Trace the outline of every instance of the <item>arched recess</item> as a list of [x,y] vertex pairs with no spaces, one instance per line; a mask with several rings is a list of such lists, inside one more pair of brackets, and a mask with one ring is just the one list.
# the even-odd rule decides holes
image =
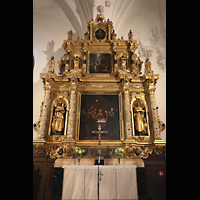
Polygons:
[[146,100],[144,100],[140,98],[134,98],[132,101],[131,105],[132,121],[133,132],[133,136],[150,136],[149,126],[148,111],[147,105],[145,101]]
[[[64,96],[60,97],[60,96],[57,98],[55,98],[51,105],[51,113],[49,126],[48,137],[54,136],[58,136],[57,138],[60,136],[66,136],[67,129],[67,125],[69,112],[69,103],[67,99]],[[59,128],[60,127],[62,128]]]

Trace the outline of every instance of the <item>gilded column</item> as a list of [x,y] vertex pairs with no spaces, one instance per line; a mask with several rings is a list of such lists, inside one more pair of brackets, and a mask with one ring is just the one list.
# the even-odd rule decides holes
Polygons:
[[155,98],[155,88],[151,89],[149,91],[149,100],[151,112],[152,124],[154,136],[155,141],[156,139],[160,139],[160,136],[159,125],[157,112]]
[[125,83],[124,86],[124,115],[125,127],[125,131],[126,139],[132,139],[132,133],[131,118],[131,114],[130,99],[129,92],[128,88],[125,87],[128,86],[128,83]]
[[50,89],[52,88],[49,87],[47,88],[45,88],[44,104],[43,105],[42,114],[40,120],[40,127],[38,133],[38,138],[36,139],[43,139],[44,137],[47,125],[48,113],[49,113],[50,105],[50,91],[51,93]]
[[69,115],[68,129],[67,134],[67,139],[73,139],[74,135],[74,131],[75,117],[75,111],[76,95],[76,85],[74,80],[73,79],[71,84],[72,86],[70,97]]

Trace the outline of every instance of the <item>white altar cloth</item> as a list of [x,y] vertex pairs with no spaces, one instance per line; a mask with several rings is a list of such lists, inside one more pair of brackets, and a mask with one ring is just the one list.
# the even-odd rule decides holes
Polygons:
[[[137,184],[136,171],[136,165],[112,166],[99,165],[99,170],[103,174],[101,177],[101,181],[99,181],[99,200],[138,200]],[[63,165],[64,171],[63,185],[62,192],[62,200],[70,200],[74,199],[85,200],[97,200],[98,198],[97,186],[98,174],[98,165],[92,166],[81,166],[67,165]]]

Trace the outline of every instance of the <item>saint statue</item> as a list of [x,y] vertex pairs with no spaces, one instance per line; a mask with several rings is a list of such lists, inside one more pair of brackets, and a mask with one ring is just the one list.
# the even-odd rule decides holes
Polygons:
[[64,104],[63,103],[59,103],[59,104],[55,110],[55,114],[53,118],[52,127],[52,131],[53,133],[57,133],[61,134],[64,127],[64,115],[63,115],[65,112],[64,108]]
[[73,33],[71,29],[68,33],[68,40],[72,40],[73,34]]
[[55,65],[54,56],[51,56],[51,59],[48,63],[48,72],[53,73],[54,73]]
[[133,34],[131,29],[130,32],[129,31],[128,36],[129,40],[133,40]]
[[79,68],[80,58],[77,56],[75,56],[74,61],[74,70],[78,70]]
[[126,69],[127,63],[127,59],[126,55],[122,55],[121,60],[121,69]]
[[73,33],[71,29],[70,31],[67,32],[68,36],[67,40],[68,38],[68,40],[72,40]]
[[134,113],[135,127],[136,131],[141,133],[142,132],[144,133],[145,132],[144,117],[144,110],[142,108],[140,103],[138,102],[136,106],[135,108],[134,106]]
[[111,34],[111,39],[114,40],[116,39],[116,35],[114,29],[113,32]]
[[145,72],[146,74],[150,73],[154,73],[153,72],[151,69],[151,62],[147,59],[146,58],[145,65]]

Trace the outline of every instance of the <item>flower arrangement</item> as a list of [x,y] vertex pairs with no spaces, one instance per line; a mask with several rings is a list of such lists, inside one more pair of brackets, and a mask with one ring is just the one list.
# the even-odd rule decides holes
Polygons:
[[120,147],[117,148],[115,149],[114,154],[115,155],[118,157],[121,157],[122,153],[126,152],[125,151],[123,147],[118,148]]
[[77,157],[81,157],[85,152],[85,150],[80,148],[81,147],[74,147],[74,152],[76,153]]

